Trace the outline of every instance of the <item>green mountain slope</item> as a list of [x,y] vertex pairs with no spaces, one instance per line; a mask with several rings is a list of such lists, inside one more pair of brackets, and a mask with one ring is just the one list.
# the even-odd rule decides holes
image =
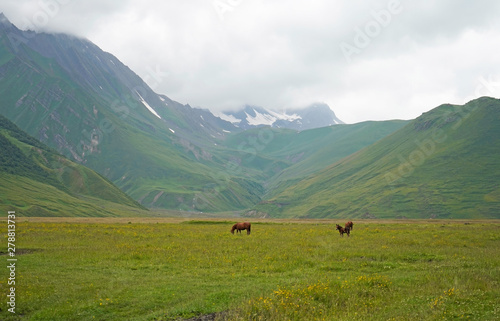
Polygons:
[[[134,73],[113,56],[104,52],[88,41],[64,35],[37,34],[28,32],[29,37],[12,25],[4,24],[0,26],[0,110],[4,115],[30,134],[67,157],[91,168],[107,178],[136,200],[148,207],[212,211],[242,209],[251,206],[260,200],[259,187],[251,178],[230,177],[218,190],[207,197],[206,187],[211,185],[225,162],[210,151],[228,123],[207,114],[202,111],[197,111],[156,94]],[[146,105],[154,107],[161,119],[147,109]],[[186,114],[191,112],[197,116],[197,122],[192,121]],[[199,197],[204,199],[202,206]]]
[[26,216],[119,216],[128,213],[138,213],[145,212],[145,208],[124,193],[102,176],[87,168],[69,160],[25,133],[4,117],[0,115],[0,175],[1,179],[0,190],[0,205],[9,210],[16,210]]
[[485,97],[470,102],[464,106],[444,105],[424,114],[396,132],[368,147],[341,160],[324,170],[305,179],[258,206],[255,209],[277,217],[340,217],[359,218],[363,217],[394,218],[500,218],[500,111],[500,100]]

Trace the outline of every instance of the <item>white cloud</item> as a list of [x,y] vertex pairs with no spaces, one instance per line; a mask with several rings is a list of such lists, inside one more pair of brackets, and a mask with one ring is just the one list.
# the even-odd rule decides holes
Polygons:
[[[156,91],[181,102],[214,110],[233,108],[247,103],[277,109],[292,108],[318,101],[327,102],[340,118],[348,123],[371,119],[413,118],[443,102],[462,103],[475,95],[479,78],[499,77],[500,24],[499,20],[500,2],[491,0],[478,2],[462,0],[425,1],[393,0],[348,1],[248,0],[219,0],[226,6],[223,12],[217,10],[213,0],[169,1],[151,0],[142,1],[102,0],[79,1],[71,0],[2,0],[0,8],[12,22],[22,28],[37,16],[43,23],[36,26],[43,30],[73,33],[88,38],[105,50],[112,53],[145,79],[154,69],[167,76],[158,81],[151,76],[149,82]],[[347,60],[339,45],[343,43],[354,44],[360,30],[368,35],[368,45],[362,47]],[[41,20],[44,12],[49,19]]]

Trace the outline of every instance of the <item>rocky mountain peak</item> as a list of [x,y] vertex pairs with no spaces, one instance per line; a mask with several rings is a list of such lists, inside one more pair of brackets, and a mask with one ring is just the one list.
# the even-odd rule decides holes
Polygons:
[[339,119],[328,105],[324,103],[316,103],[299,109],[276,111],[268,109],[263,107],[247,105],[238,110],[224,112],[217,114],[220,118],[230,122],[244,130],[247,129],[262,126],[269,126],[279,128],[286,128],[298,130],[303,130],[323,127],[345,123]]

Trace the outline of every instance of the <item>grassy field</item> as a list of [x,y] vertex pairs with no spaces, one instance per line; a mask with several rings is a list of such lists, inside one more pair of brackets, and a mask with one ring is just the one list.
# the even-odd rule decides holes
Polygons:
[[8,292],[7,245],[7,223],[2,221],[1,231],[4,236],[0,249],[5,267],[0,270],[0,292],[4,298],[0,306],[0,320],[177,320],[220,311],[217,319],[241,320],[500,320],[500,221],[356,221],[351,237],[341,237],[334,229],[335,221],[253,221],[251,236],[229,234],[233,221],[167,219],[19,218],[16,227],[16,315],[7,311],[6,296]]

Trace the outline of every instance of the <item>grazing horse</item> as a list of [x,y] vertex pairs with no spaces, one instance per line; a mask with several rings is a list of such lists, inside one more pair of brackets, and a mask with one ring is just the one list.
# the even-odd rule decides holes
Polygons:
[[345,224],[345,228],[350,228],[348,229],[353,230],[353,223],[354,222],[350,221]]
[[232,226],[231,232],[233,235],[235,230],[241,234],[241,230],[247,230],[247,234],[248,236],[251,232],[251,223],[247,222],[242,222],[244,223],[237,223]]
[[337,224],[336,227],[336,228],[339,232],[342,237],[343,237],[344,232],[345,233],[347,233],[348,238],[350,235],[350,228],[344,228]]

